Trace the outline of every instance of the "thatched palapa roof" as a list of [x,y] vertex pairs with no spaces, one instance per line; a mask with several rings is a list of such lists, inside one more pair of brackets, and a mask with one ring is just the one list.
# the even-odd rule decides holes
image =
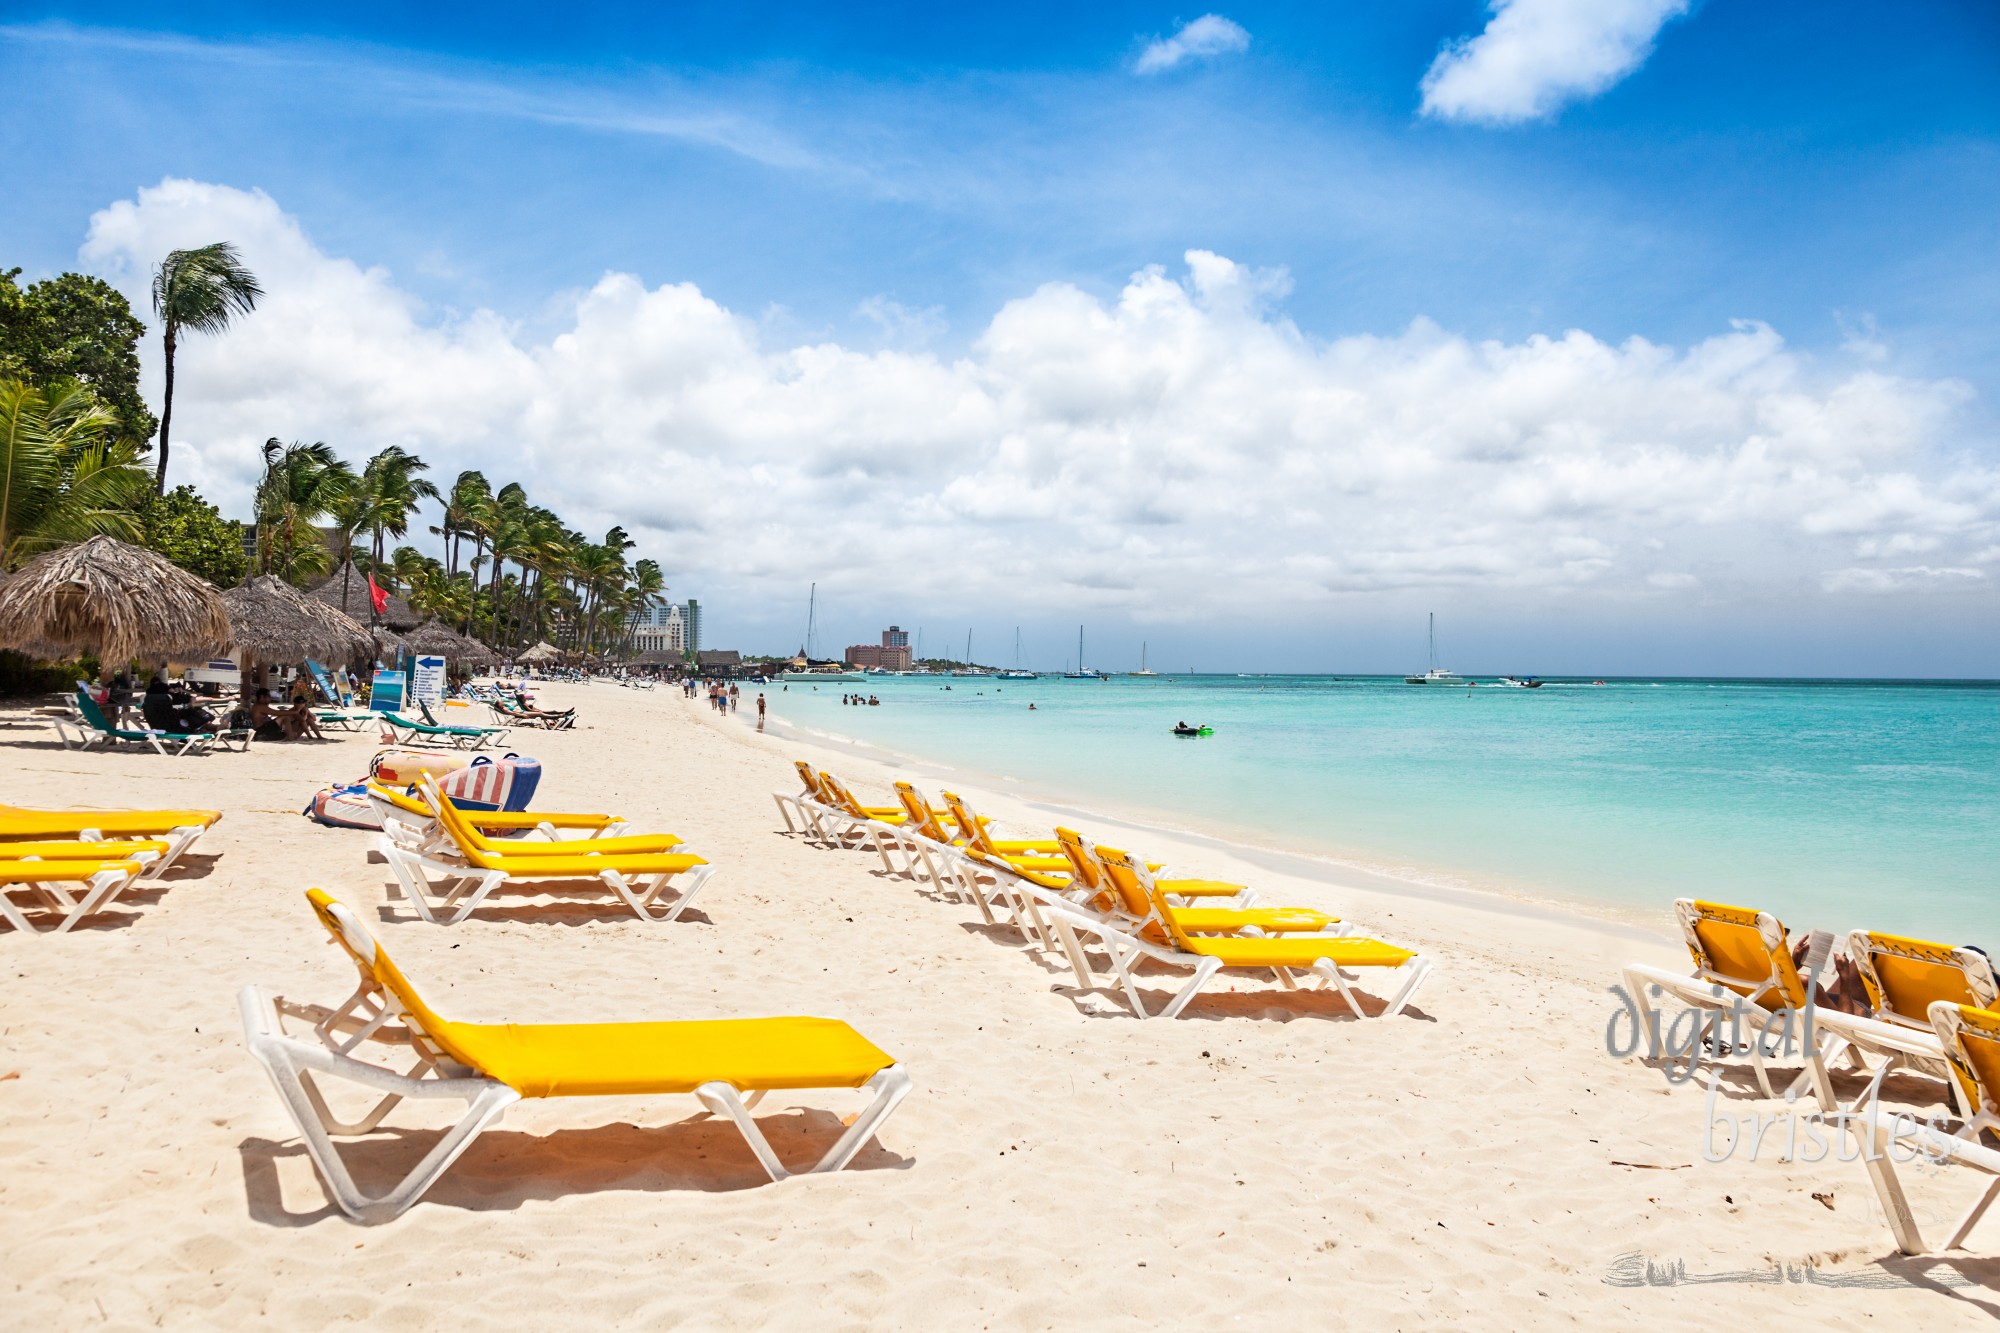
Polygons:
[[461,634],[433,618],[418,627],[405,636],[406,646],[414,653],[441,656],[468,666],[488,664],[495,660],[495,653],[485,645]]
[[232,630],[221,599],[208,583],[151,551],[101,536],[40,556],[7,579],[0,589],[0,645],[50,660],[93,651],[107,664],[137,657],[189,660],[211,656],[228,645]]
[[325,662],[345,662],[358,657],[373,658],[376,642],[364,626],[274,575],[262,575],[222,594],[236,643],[245,660],[268,664],[290,664],[311,658]]
[[514,656],[514,660],[520,662],[537,663],[557,659],[562,655],[560,650],[545,641],[541,641],[534,646]]
[[[372,607],[366,574],[358,570],[351,561],[345,562],[327,578],[311,588],[309,594],[360,623],[367,625],[372,617]],[[388,596],[381,620],[400,635],[418,626],[421,618],[402,597],[392,592]]]

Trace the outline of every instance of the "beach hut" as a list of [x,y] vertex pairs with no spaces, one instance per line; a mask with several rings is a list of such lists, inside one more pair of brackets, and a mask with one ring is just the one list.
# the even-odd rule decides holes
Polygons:
[[231,625],[220,595],[206,582],[154,552],[101,536],[39,556],[0,585],[0,646],[50,661],[95,652],[107,673],[135,657],[155,661],[202,659],[226,648],[231,638]]
[[246,682],[256,679],[256,668],[268,665],[295,665],[309,659],[340,664],[357,658],[374,659],[377,641],[365,627],[325,603],[310,596],[275,575],[261,575],[221,594]]
[[451,663],[469,668],[488,665],[496,660],[494,652],[479,641],[466,637],[439,621],[432,619],[415,628],[405,638],[406,647],[413,653],[445,657]]
[[401,635],[419,626],[421,618],[402,597],[392,592],[387,595],[385,609],[379,617],[374,615],[366,574],[358,570],[351,561],[345,562],[328,577],[312,587],[308,594],[364,625],[378,621]]

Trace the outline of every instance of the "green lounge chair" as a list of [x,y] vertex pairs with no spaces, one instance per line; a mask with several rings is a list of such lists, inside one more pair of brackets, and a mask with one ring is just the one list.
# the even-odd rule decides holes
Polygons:
[[395,712],[383,712],[380,717],[390,726],[398,742],[406,744],[429,742],[470,750],[475,750],[503,742],[511,728],[497,728],[437,726],[408,719]]
[[66,725],[60,718],[55,721],[66,748],[72,743],[72,730],[79,748],[88,748],[93,744],[126,744],[150,746],[156,753],[167,754],[169,744],[177,747],[172,752],[177,755],[206,753],[212,746],[247,751],[252,732],[242,729],[195,733],[178,733],[152,729],[129,729],[113,727],[83,682],[79,682],[74,701],[82,720],[83,726]]
[[321,726],[334,726],[356,733],[373,723],[377,715],[370,710],[353,708],[350,702],[344,702],[325,667],[315,661],[307,659],[306,666],[316,688],[331,706],[327,708],[314,708],[314,717]]

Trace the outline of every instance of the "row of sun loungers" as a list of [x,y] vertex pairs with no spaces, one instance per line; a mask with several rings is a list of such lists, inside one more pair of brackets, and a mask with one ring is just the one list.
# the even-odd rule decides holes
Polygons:
[[136,881],[156,878],[177,861],[198,837],[222,817],[217,811],[43,811],[0,805],[0,919],[22,933],[65,933],[107,906]]
[[801,791],[774,794],[789,830],[829,846],[872,847],[889,872],[928,883],[941,893],[975,905],[989,924],[1009,924],[1033,945],[1062,955],[1084,991],[1096,989],[1098,971],[1110,974],[1138,1018],[1150,1017],[1140,982],[1141,965],[1151,963],[1191,974],[1156,1016],[1179,1017],[1209,982],[1225,972],[1270,975],[1285,989],[1297,989],[1302,976],[1336,992],[1356,1017],[1370,1014],[1355,987],[1365,972],[1389,983],[1380,1015],[1400,1014],[1433,966],[1421,953],[1351,934],[1334,917],[1311,909],[1259,907],[1248,886],[1167,875],[1163,868],[1058,827],[1049,839],[1002,839],[955,793],[943,792],[944,807],[933,806],[908,783],[896,783],[897,806],[864,806],[837,778],[800,762]]
[[[1695,967],[1690,975],[1638,963],[1624,967],[1624,982],[1638,1012],[1637,1033],[1649,1060],[1686,1059],[1693,1052],[1668,1048],[1676,1027],[1656,1010],[1660,999],[1676,1000],[1693,1012],[1695,1025],[1681,1035],[1690,1046],[1712,1022],[1703,1055],[1726,1060],[1747,1058],[1763,1095],[1791,1100],[1810,1088],[1825,1113],[1835,1113],[1860,1138],[1864,1162],[1896,1243],[1907,1254],[1927,1252],[1896,1170],[1897,1157],[1908,1163],[1919,1153],[1993,1177],[1947,1238],[1945,1249],[1959,1247],[2000,1193],[2000,1154],[1983,1137],[2000,1129],[2000,984],[1989,958],[1979,950],[1858,929],[1848,934],[1845,953],[1862,977],[1869,1012],[1859,1015],[1824,1007],[1807,990],[1832,955],[1833,936],[1821,931],[1808,938],[1802,971],[1784,926],[1771,913],[1684,898],[1674,908]],[[1938,1129],[1917,1116],[1880,1106],[1881,1080],[1894,1069],[1942,1080],[1959,1114],[1957,1130]],[[1781,1093],[1770,1082],[1767,1064],[1795,1049],[1805,1068]],[[1838,1062],[1869,1078],[1863,1092],[1842,1104],[1830,1071]],[[1804,1024],[1809,1002],[1813,1027],[1809,1038]]]

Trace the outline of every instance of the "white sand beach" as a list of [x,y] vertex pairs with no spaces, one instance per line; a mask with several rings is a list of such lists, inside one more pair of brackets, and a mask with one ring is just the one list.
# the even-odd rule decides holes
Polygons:
[[[1407,1014],[1358,1022],[1332,996],[1220,981],[1178,1021],[1137,1021],[1110,989],[1079,995],[1067,969],[854,852],[823,850],[782,834],[770,792],[795,788],[793,757],[823,762],[872,799],[897,775],[872,760],[766,736],[676,694],[593,685],[542,690],[583,719],[574,732],[516,732],[510,745],[547,765],[536,808],[616,811],[642,831],[674,831],[721,869],[682,921],[647,925],[612,900],[500,891],[466,923],[448,929],[415,921],[365,832],[318,827],[298,812],[321,782],[359,778],[375,748],[373,735],[185,759],[62,751],[50,731],[0,729],[11,772],[0,800],[42,806],[202,806],[227,814],[181,866],[90,926],[60,937],[0,933],[7,984],[0,1006],[0,1283],[17,1327],[476,1326],[1043,1328],[1086,1326],[1631,1327],[1807,1320],[1941,1328],[1991,1323],[2000,1303],[2000,1231],[1975,1232],[1969,1253],[1899,1259],[1858,1162],[1702,1161],[1703,1094],[1604,1049],[1619,963],[1688,964],[1662,902],[1654,929],[1478,899],[1281,873],[1213,842],[1121,828],[1104,836],[1190,873],[1256,883],[1266,903],[1320,907],[1437,959]],[[400,1220],[361,1228],[333,1209],[265,1075],[245,1051],[234,995],[251,982],[299,1000],[338,1003],[355,980],[302,901],[313,884],[350,903],[436,1007],[465,1021],[575,1021],[811,1014],[843,1018],[908,1066],[916,1088],[848,1171],[775,1183],[693,1098],[531,1100],[514,1107]],[[816,1157],[859,1098],[773,1094],[757,1115],[788,1161]],[[384,1133],[350,1148],[364,1182],[381,1186],[426,1150],[447,1112],[403,1106]],[[1972,1197],[1973,1182],[1916,1165],[1902,1173],[1931,1236]],[[1046,836],[1048,816],[968,782],[966,794],[1022,836]],[[1721,1104],[1734,1116],[1780,1110],[1730,1067]],[[1921,1113],[1936,1107],[1940,1084],[1899,1076],[1888,1087]]]

